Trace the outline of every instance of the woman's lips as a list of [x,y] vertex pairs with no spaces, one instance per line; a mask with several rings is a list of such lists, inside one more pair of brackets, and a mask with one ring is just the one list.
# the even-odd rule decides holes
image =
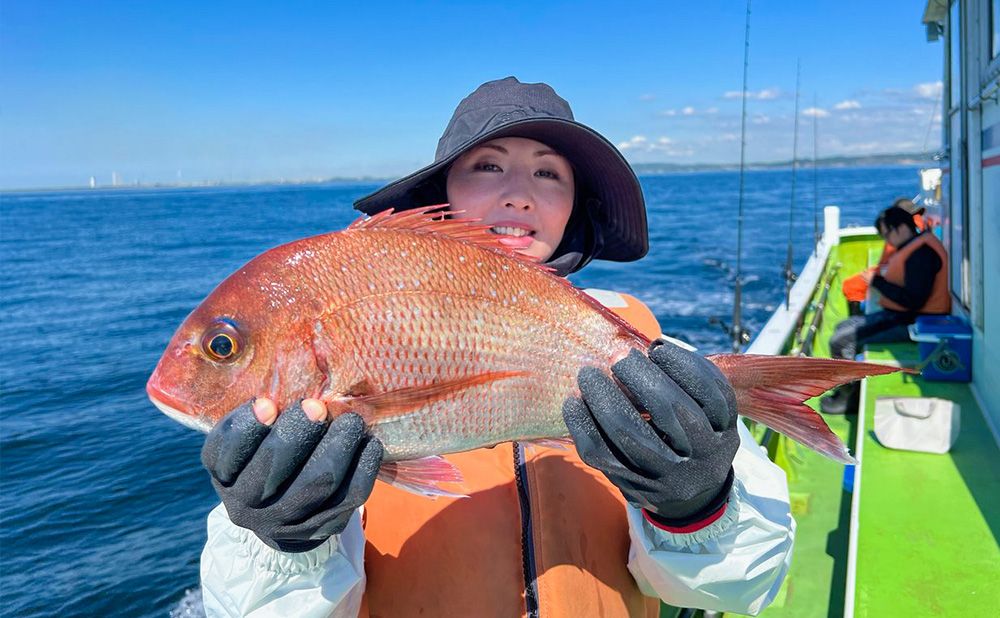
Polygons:
[[532,244],[535,232],[524,224],[513,221],[499,221],[491,223],[491,232],[499,236],[498,240],[502,244],[513,249],[524,249],[528,247]]
[[524,249],[531,245],[533,239],[531,235],[527,235],[518,237],[503,235],[498,240],[501,244],[514,249]]

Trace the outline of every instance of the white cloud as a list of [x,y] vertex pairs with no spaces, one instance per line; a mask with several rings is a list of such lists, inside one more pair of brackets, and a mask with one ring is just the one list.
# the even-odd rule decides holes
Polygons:
[[674,140],[666,136],[661,136],[653,140],[641,135],[636,135],[626,141],[621,142],[617,145],[620,151],[629,151],[636,154],[649,153],[655,153],[671,155],[686,154],[693,154],[684,149],[676,148]]
[[[756,92],[752,91],[746,91],[746,98],[760,100],[772,100],[777,98],[780,94],[780,90],[776,88],[766,88]],[[723,94],[723,98],[728,99],[739,99],[743,96],[740,91],[728,91]]]
[[693,106],[686,106],[680,109],[669,109],[661,110],[657,115],[664,117],[674,117],[680,115],[687,116],[710,115],[717,114],[720,110],[716,107],[712,107],[700,110]]
[[[809,101],[799,107],[800,120],[818,118],[826,122],[819,134],[819,152],[824,156],[882,153],[912,153],[936,148],[940,138],[941,124],[939,107],[934,104],[942,90],[939,82],[914,80],[894,89],[858,90],[820,106]],[[634,162],[733,162],[739,156],[740,112],[720,99],[716,101],[681,103],[670,109],[655,105],[662,127],[637,125],[618,139],[627,139],[623,152]],[[757,100],[773,98],[775,105],[756,104],[747,116],[747,132],[748,156],[750,161],[775,161],[788,159],[794,123],[789,92],[775,88],[749,90],[747,97]],[[741,93],[729,93],[729,99],[740,101]],[[628,139],[632,135],[646,140]],[[665,139],[659,131],[669,134]]]
[[646,137],[642,135],[633,136],[629,141],[620,142],[617,146],[619,150],[627,150],[640,148],[646,145],[648,141]]
[[640,95],[639,100],[642,101],[651,101],[655,100],[656,96],[652,94],[644,94]]
[[941,95],[943,88],[943,81],[936,81],[938,82],[921,83],[914,86],[913,91],[918,97],[926,99],[936,99]]

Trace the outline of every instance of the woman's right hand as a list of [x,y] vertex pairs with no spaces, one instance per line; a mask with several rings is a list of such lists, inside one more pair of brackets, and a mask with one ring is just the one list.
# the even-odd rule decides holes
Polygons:
[[275,404],[269,399],[258,399],[233,410],[209,432],[202,453],[202,461],[212,477],[212,482],[234,524],[250,530],[270,547],[286,552],[302,552],[315,548],[332,535],[342,533],[354,511],[369,498],[384,454],[382,443],[367,434],[362,420],[357,414],[343,414],[326,423],[326,406],[318,400],[307,399],[278,414]]

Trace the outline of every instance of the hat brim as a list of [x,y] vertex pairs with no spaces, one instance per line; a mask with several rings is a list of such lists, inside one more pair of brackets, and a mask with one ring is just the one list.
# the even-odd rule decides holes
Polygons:
[[598,203],[591,206],[591,218],[600,229],[604,242],[603,247],[594,258],[616,261],[634,261],[648,253],[648,232],[644,199],[638,179],[620,152],[606,139],[595,131],[578,122],[556,118],[531,118],[507,123],[467,141],[448,156],[384,187],[354,203],[356,209],[369,215],[391,208],[401,210],[430,205],[413,203],[412,190],[444,169],[468,150],[483,142],[504,137],[523,137],[544,143],[570,160],[579,181],[590,189]]

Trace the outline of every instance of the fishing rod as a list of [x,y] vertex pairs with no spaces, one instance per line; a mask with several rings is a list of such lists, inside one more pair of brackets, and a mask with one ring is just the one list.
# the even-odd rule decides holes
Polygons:
[[739,185],[737,228],[737,239],[736,270],[732,325],[730,331],[732,349],[733,353],[740,353],[743,345],[749,341],[749,334],[742,326],[741,308],[742,280],[742,241],[744,217],[745,169],[746,133],[746,114],[748,87],[749,46],[751,6],[751,0],[747,0],[745,31],[744,62],[742,91],[741,138]]
[[785,269],[786,309],[790,307],[790,290],[796,277],[793,268],[793,229],[796,188],[798,128],[800,77],[800,63],[797,59],[797,67],[793,148],[792,170],[791,201],[789,211],[789,231]]
[[813,117],[813,143],[814,147],[813,158],[813,181],[814,207],[813,211],[814,235],[814,255],[818,255],[819,232],[818,223],[818,174],[817,170],[818,150],[818,121],[819,111],[816,94],[814,92]]

